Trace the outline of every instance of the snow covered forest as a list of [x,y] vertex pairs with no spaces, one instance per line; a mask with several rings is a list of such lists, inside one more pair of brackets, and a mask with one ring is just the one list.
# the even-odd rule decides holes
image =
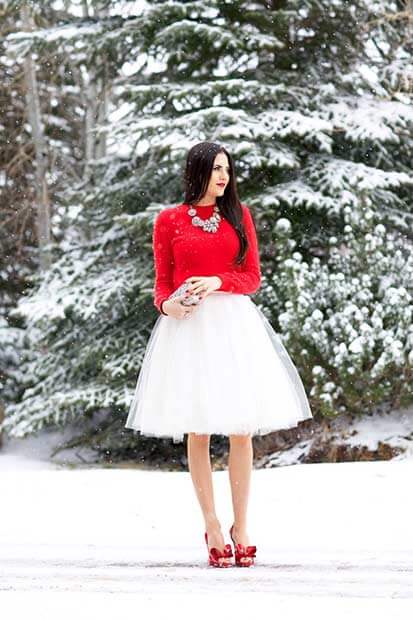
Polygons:
[[[0,104],[1,108],[0,229],[0,419],[3,436],[21,438],[50,429],[65,431],[68,447],[87,446],[98,460],[149,459],[155,454],[180,468],[181,449],[166,441],[140,437],[123,427],[151,329],[158,315],[152,297],[154,275],[151,242],[153,220],[162,208],[182,202],[182,170],[187,149],[205,139],[224,144],[235,158],[240,198],[251,208],[257,226],[263,277],[262,285],[254,299],[280,335],[300,373],[315,416],[307,425],[307,435],[342,419],[360,421],[381,411],[408,411],[413,402],[413,61],[413,0],[296,0],[222,1],[44,0],[40,2],[0,0]],[[261,458],[276,445],[262,440]],[[412,423],[403,437],[413,439]]]

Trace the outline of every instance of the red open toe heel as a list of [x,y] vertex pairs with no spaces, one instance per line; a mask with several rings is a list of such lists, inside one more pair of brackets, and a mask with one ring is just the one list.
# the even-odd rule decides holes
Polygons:
[[254,559],[256,556],[256,546],[249,545],[245,546],[235,542],[232,535],[233,531],[233,525],[232,525],[229,532],[234,545],[235,557],[235,562],[236,566],[245,567],[249,567],[254,565]]
[[[208,539],[207,532],[205,532],[205,541],[207,546],[208,552],[208,565],[220,568],[224,568],[232,566],[232,564],[229,560],[233,555],[232,550],[230,544],[225,544],[223,552],[214,547],[208,550]],[[223,562],[219,562],[219,558],[224,558],[228,558]]]

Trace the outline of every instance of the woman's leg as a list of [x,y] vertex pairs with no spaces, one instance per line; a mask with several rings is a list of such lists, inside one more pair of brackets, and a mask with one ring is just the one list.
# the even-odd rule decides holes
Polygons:
[[[196,493],[203,515],[205,523],[205,530],[208,535],[208,548],[214,547],[223,550],[225,543],[220,524],[216,514],[213,491],[212,474],[210,458],[210,435],[200,435],[193,433],[189,433],[187,441],[187,452],[189,469]],[[222,562],[227,560],[223,559]]]
[[230,435],[229,440],[230,446],[228,463],[234,515],[234,521],[233,536],[235,541],[243,545],[249,545],[249,540],[247,532],[247,511],[253,462],[253,448],[251,435]]

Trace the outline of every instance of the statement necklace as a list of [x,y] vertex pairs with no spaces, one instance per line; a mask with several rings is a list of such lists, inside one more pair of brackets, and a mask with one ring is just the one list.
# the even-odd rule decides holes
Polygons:
[[212,216],[205,220],[204,220],[197,216],[197,210],[192,206],[188,209],[188,213],[192,218],[192,223],[194,226],[201,227],[204,231],[209,232],[216,233],[219,227],[219,224],[222,218],[219,212],[219,208],[216,204],[214,207],[214,212]]

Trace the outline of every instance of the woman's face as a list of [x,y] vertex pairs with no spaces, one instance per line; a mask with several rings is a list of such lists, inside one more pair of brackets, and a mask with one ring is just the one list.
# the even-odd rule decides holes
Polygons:
[[221,152],[217,154],[215,158],[206,194],[212,199],[218,196],[223,196],[225,189],[229,182],[230,174],[230,170],[228,158],[226,154]]

